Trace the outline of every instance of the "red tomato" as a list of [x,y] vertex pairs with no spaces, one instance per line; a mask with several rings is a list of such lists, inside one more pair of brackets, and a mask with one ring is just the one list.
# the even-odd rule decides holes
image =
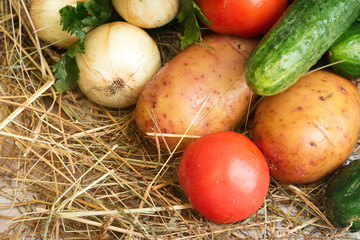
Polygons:
[[193,0],[198,5],[202,12],[213,25],[208,26],[211,30],[220,34],[228,34],[237,35],[243,37],[253,37],[265,34],[275,23],[280,17],[288,5],[288,0]]
[[253,142],[243,135],[235,132],[217,132],[215,133],[207,134],[191,143],[187,147],[184,152],[181,159],[178,172],[179,176],[179,181],[185,193],[195,209],[203,216],[212,221],[220,223],[229,223],[244,220],[253,214],[260,208],[266,197],[270,183],[269,168],[263,155]]

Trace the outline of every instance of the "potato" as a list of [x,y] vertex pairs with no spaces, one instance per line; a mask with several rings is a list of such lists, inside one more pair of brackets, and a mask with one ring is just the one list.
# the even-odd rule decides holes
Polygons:
[[[135,113],[136,124],[144,134],[161,132],[162,136],[158,134],[154,137],[148,137],[155,142],[158,138],[161,150],[167,150],[166,143],[172,151],[185,133],[191,136],[201,136],[212,132],[232,130],[240,124],[256,96],[247,86],[244,74],[245,62],[256,45],[259,39],[246,39],[238,37],[215,34],[211,34],[203,37],[203,44],[193,44],[181,52],[161,68],[145,87],[142,92],[136,106]],[[176,150],[182,150],[195,138],[186,136]]]
[[266,157],[270,170],[270,174],[276,179],[283,182],[295,184],[306,184],[320,180],[338,168],[351,154],[356,143],[360,126],[360,95],[355,86],[352,82],[333,73],[323,70],[319,70],[308,74],[299,79],[297,83],[285,91],[279,94],[263,98],[256,109],[252,134],[252,139]]

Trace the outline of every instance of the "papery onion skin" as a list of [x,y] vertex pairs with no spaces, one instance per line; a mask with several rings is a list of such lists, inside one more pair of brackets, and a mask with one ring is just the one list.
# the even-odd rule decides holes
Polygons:
[[[60,24],[60,17],[59,10],[67,5],[75,6],[78,0],[32,0],[30,7],[30,16],[37,32],[38,37],[42,40],[47,43],[52,44],[60,48],[69,48],[79,37],[73,36],[68,32],[62,30],[62,26]],[[86,0],[79,0],[84,1]]]
[[129,23],[119,21],[105,24],[104,24],[90,31],[86,37],[85,44],[85,54],[77,54],[76,61],[80,71],[78,85],[84,94],[92,101],[106,107],[119,108],[129,107],[135,105],[142,90],[146,84],[161,67],[161,59],[159,50],[155,42],[144,30]]
[[112,3],[115,9],[119,14],[123,18],[128,22],[142,28],[157,28],[162,26],[166,24],[175,19],[180,10],[180,0],[142,0],[144,1],[136,0],[112,0]]

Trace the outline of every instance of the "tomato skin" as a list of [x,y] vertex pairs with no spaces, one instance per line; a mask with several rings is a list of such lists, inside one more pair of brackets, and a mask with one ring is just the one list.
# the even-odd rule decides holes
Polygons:
[[182,155],[178,171],[180,184],[192,205],[201,215],[212,221],[220,223],[230,223],[240,221],[249,217],[253,214],[260,208],[266,197],[270,185],[269,169],[265,159],[261,152],[251,140],[241,134],[233,132],[215,132],[204,136],[189,144]]
[[235,35],[243,37],[254,37],[264,35],[277,21],[288,6],[288,0],[194,0],[205,16],[211,23],[211,26],[206,26],[213,31],[220,34],[226,34]]

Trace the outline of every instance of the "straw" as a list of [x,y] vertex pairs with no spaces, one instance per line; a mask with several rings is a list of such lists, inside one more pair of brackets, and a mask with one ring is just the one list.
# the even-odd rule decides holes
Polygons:
[[[257,213],[243,221],[229,224],[220,224],[209,221],[197,213],[186,197],[177,179],[177,171],[180,155],[170,151],[165,152],[147,139],[156,133],[142,134],[135,124],[134,107],[123,109],[112,109],[97,105],[85,97],[78,88],[59,93],[55,90],[51,69],[65,51],[40,41],[29,17],[29,1],[21,0],[0,1],[0,200],[0,228],[5,230],[0,234],[1,239],[138,239],[345,239],[355,238],[348,228],[340,229],[332,225],[324,214],[323,202],[325,189],[330,176],[316,183],[305,185],[294,185],[282,184],[271,178],[269,191],[264,203]],[[175,24],[160,29],[148,31],[158,44],[164,65],[180,52],[180,28]],[[200,138],[186,133],[176,135],[157,133],[157,137],[175,137],[181,140],[187,138]],[[253,108],[250,108],[244,123],[243,133],[248,134]],[[359,156],[359,144],[351,156]],[[360,80],[353,80],[360,92]]]

